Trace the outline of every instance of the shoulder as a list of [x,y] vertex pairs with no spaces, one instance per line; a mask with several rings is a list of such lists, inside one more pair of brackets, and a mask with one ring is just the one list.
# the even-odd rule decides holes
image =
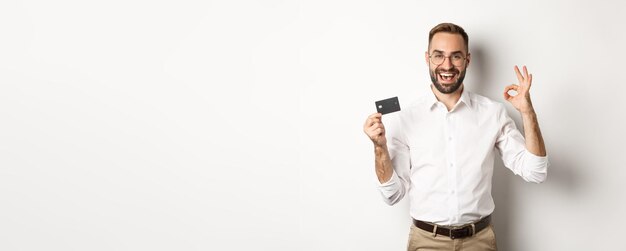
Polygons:
[[478,117],[482,118],[482,120],[491,120],[500,122],[505,121],[509,117],[505,104],[501,102],[496,101],[490,98],[474,93],[469,93],[472,104],[472,110],[476,113]]
[[384,115],[384,120],[386,120],[390,128],[393,128],[393,130],[401,130],[407,126],[415,122],[415,118],[418,118],[422,116],[424,112],[427,112],[432,104],[430,99],[429,99],[428,95],[421,95],[416,99],[409,101],[406,105],[401,103],[401,109],[400,111]]
[[420,96],[416,99],[409,103],[409,105],[404,110],[404,114],[409,114],[413,112],[430,108],[434,103],[434,101],[432,95],[425,94]]
[[487,97],[472,92],[468,92],[469,97],[472,103],[472,106],[477,108],[478,110],[485,111],[489,111],[500,112],[506,110],[504,104]]
[[501,103],[494,100],[485,96],[472,92],[468,92],[468,94],[472,102],[478,105],[487,106],[496,106],[500,104],[502,104]]

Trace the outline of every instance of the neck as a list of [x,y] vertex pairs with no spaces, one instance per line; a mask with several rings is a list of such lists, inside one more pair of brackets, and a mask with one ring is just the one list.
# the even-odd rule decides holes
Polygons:
[[464,84],[460,84],[462,85],[454,92],[449,94],[442,93],[432,85],[431,84],[431,89],[434,93],[438,101],[442,102],[446,107],[448,111],[449,111],[456,105],[460,98],[464,88]]

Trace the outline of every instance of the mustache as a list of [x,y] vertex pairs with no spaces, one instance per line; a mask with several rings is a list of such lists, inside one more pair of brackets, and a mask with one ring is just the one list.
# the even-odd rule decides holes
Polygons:
[[436,75],[437,74],[444,73],[451,73],[456,74],[460,73],[460,71],[454,68],[453,69],[445,70],[441,69],[435,70]]

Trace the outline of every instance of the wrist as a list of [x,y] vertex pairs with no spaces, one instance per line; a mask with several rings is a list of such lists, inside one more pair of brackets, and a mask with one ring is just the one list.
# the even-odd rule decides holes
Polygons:
[[520,109],[520,113],[523,115],[521,116],[536,116],[535,110],[532,107],[527,109],[521,110]]
[[374,148],[376,154],[381,154],[387,152],[388,150],[386,145],[375,145]]

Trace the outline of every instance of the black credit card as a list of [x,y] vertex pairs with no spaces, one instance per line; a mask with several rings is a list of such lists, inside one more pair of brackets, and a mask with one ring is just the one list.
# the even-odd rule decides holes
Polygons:
[[378,101],[375,102],[376,108],[379,113],[386,114],[394,112],[399,111],[401,110],[399,102],[398,97],[395,97],[391,98]]

